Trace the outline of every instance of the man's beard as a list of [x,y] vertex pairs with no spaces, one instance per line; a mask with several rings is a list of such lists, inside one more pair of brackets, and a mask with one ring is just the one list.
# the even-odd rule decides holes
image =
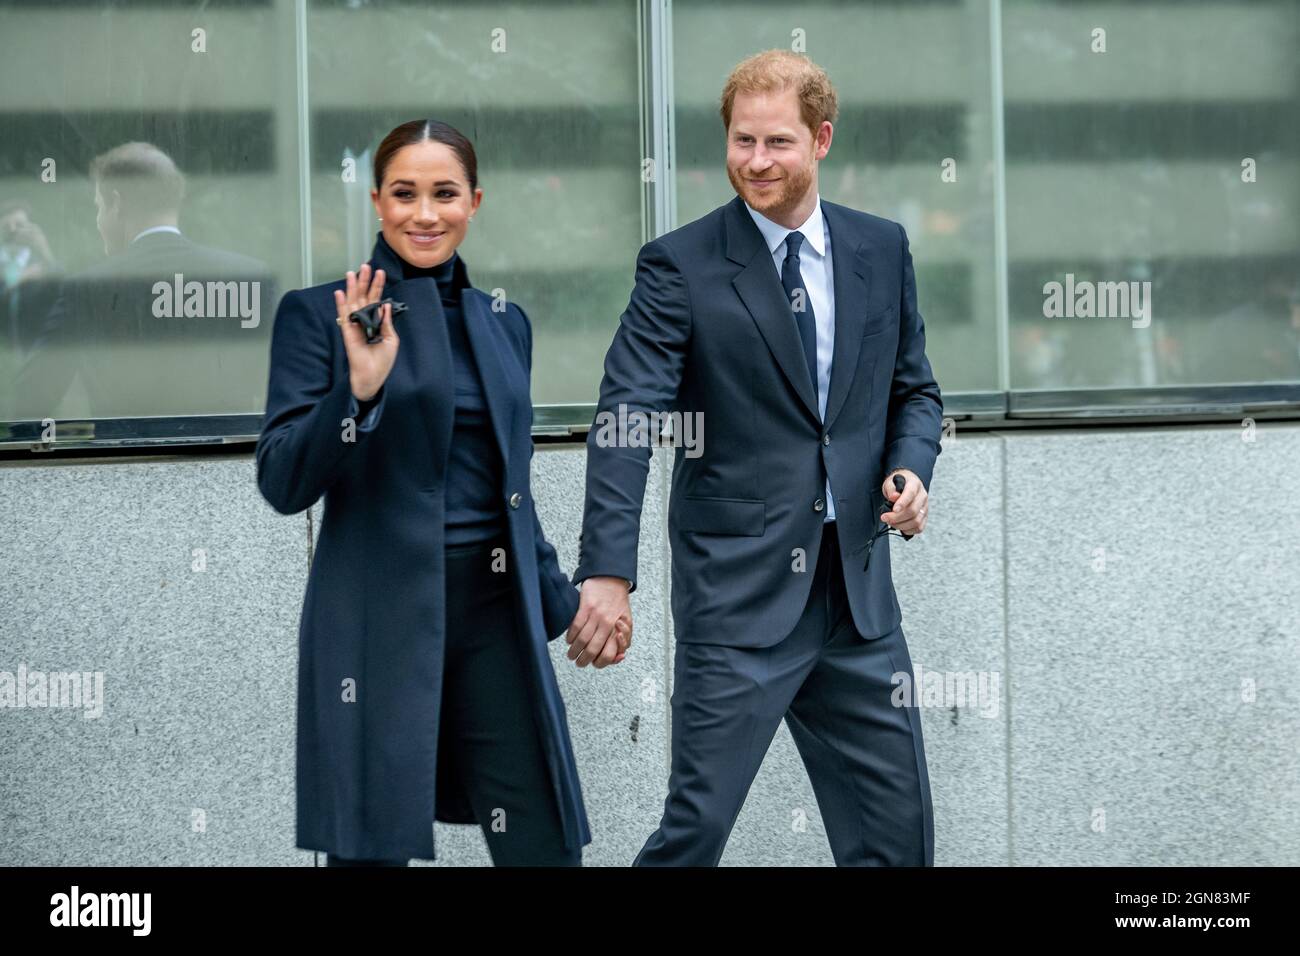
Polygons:
[[812,169],[805,167],[793,172],[789,171],[778,181],[776,189],[768,192],[756,192],[733,168],[727,167],[727,173],[733,188],[752,208],[770,218],[781,215],[795,208],[806,193],[812,181]]

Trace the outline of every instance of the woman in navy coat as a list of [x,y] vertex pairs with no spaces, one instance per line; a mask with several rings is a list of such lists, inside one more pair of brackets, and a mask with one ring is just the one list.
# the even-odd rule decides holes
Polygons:
[[[297,847],[326,851],[328,865],[403,864],[410,858],[435,858],[433,820],[480,824],[495,864],[578,865],[590,835],[562,702],[547,645],[570,625],[579,599],[542,532],[530,490],[532,335],[524,310],[473,288],[457,249],[482,198],[473,146],[456,129],[436,121],[416,120],[393,129],[375,154],[372,199],[382,224],[370,262],[342,280],[287,293],[279,306],[273,330],[266,416],[256,448],[257,482],[267,502],[284,515],[302,512],[324,495],[324,509],[300,621],[297,726]],[[387,297],[407,305],[397,317],[383,305],[381,339],[370,345],[350,313]]]

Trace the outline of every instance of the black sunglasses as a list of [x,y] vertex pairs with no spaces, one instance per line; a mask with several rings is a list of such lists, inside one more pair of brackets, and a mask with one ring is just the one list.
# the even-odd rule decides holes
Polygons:
[[[865,545],[857,549],[853,553],[859,553],[865,550],[866,556],[863,567],[864,571],[868,570],[872,550],[875,542],[879,537],[891,534],[909,541],[914,535],[894,530],[882,520],[882,515],[893,510],[893,505],[886,500],[878,509],[876,522],[880,529],[875,532]],[[905,487],[906,482],[902,475],[895,475],[893,484],[896,490],[901,493]]]

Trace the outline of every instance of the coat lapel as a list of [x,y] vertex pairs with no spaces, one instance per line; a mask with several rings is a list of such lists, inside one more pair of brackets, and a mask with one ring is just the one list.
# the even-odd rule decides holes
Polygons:
[[493,430],[500,448],[503,462],[509,460],[508,433],[514,409],[513,390],[508,383],[501,359],[501,350],[508,347],[496,318],[483,300],[483,295],[477,290],[467,287],[462,292],[462,311],[473,356],[478,368],[481,383]]
[[[445,316],[435,280],[427,278],[404,279],[403,263],[384,241],[377,241],[370,262],[372,269],[384,269],[386,277],[384,295],[406,303],[409,311],[395,321],[402,344],[399,351],[405,350],[410,358],[416,393],[438,462],[445,462],[454,420],[454,370]],[[483,300],[483,294],[471,286],[463,260],[457,260],[457,281],[462,287],[462,310],[473,360],[478,369],[493,431],[504,461],[508,460],[509,425],[515,407],[500,356],[500,350],[508,347],[497,322]]]
[[435,282],[431,279],[416,278],[385,284],[384,297],[404,302],[409,310],[393,321],[400,339],[397,363],[389,378],[405,369],[409,388],[421,413],[420,417],[432,451],[434,468],[439,472],[444,468],[448,457],[454,420],[454,366],[450,351],[450,341]]
[[826,221],[830,228],[835,307],[834,347],[825,428],[829,429],[850,391],[857,369],[866,317],[871,266],[859,243],[851,221],[840,206],[822,200],[822,207]]
[[745,210],[742,199],[738,195],[726,208],[726,256],[744,268],[733,278],[733,285],[750,313],[780,368],[813,418],[820,420],[815,390],[809,377],[803,349],[791,308],[774,268],[770,252],[758,228]]

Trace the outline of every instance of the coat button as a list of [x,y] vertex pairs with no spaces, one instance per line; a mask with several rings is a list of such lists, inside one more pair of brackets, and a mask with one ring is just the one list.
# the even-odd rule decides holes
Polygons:
[[817,512],[822,512],[825,506],[824,502],[822,498],[817,498],[813,504],[813,510]]
[[521,495],[517,492],[512,494],[509,500],[509,504],[511,508],[518,508],[521,501]]
[[823,435],[823,445],[827,447],[830,443],[830,438],[829,434]]

